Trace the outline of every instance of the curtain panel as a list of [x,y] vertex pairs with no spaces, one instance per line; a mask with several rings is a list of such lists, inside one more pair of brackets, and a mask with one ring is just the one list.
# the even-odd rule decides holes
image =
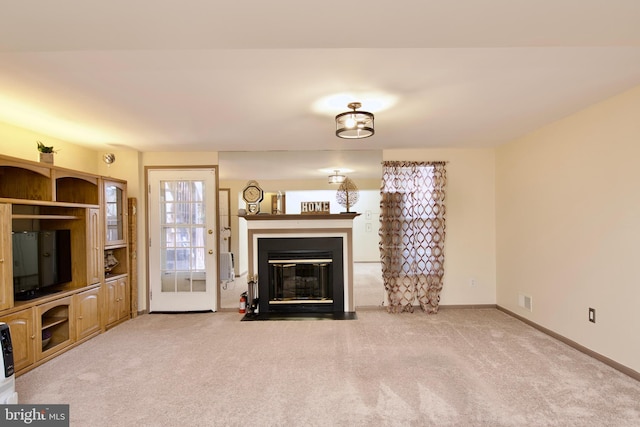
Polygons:
[[422,310],[427,313],[437,313],[443,283],[444,269],[446,162],[437,162],[383,161],[383,175],[381,189],[379,245],[383,279],[389,302],[388,311],[396,313],[414,310],[414,302],[417,300]]

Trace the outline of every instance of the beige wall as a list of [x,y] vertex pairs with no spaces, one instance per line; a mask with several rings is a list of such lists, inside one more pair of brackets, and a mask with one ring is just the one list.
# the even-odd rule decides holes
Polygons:
[[[640,222],[640,87],[605,101],[539,130],[517,141],[499,148],[496,155],[497,269],[497,300],[498,304],[632,369],[640,372],[640,270],[639,266]],[[519,293],[532,297],[533,311],[529,312],[517,306]],[[596,308],[596,324],[588,322],[588,307]]]
[[[496,289],[495,266],[495,151],[491,149],[424,149],[422,150],[384,150],[383,160],[447,161],[446,209],[445,266],[444,286],[441,296],[441,305],[460,304],[495,304]],[[475,285],[471,286],[471,279],[475,279]]]
[[96,150],[73,144],[8,124],[0,122],[0,152],[5,155],[32,161],[38,161],[37,140],[48,146],[53,146],[56,152],[55,156],[54,165],[90,173],[98,174],[98,164],[99,160]]

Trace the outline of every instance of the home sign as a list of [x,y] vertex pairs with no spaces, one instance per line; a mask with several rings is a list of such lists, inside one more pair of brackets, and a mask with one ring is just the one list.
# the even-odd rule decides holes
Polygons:
[[330,201],[307,201],[305,202],[301,202],[301,214],[330,214]]

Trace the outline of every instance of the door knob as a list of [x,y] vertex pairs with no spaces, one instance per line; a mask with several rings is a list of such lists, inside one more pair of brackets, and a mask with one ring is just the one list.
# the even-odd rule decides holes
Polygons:
[[213,254],[214,253],[213,250],[209,250],[208,252],[209,254]]

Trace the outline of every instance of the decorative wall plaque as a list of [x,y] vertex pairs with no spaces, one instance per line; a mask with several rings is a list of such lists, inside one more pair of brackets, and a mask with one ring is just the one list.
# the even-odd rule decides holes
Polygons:
[[330,214],[330,201],[307,201],[305,202],[301,202],[301,214]]

